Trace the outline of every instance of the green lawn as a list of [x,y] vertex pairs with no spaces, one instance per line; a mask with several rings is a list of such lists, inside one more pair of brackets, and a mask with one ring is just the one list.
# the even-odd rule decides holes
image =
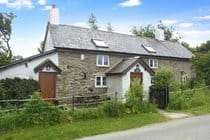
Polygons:
[[94,135],[106,133],[110,132],[123,130],[127,129],[140,127],[147,124],[155,123],[165,121],[168,119],[157,113],[148,113],[146,114],[142,114],[126,116],[121,118],[106,118],[94,120],[90,120],[84,121],[74,122],[71,124],[62,124],[54,126],[37,127],[24,129],[19,128],[19,129],[14,130],[6,132],[0,133],[0,139],[3,140],[66,140],[84,137]]

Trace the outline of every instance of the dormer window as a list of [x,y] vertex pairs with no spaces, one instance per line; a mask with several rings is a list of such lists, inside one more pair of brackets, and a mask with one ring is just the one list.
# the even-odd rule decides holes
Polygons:
[[156,53],[157,51],[151,47],[146,45],[142,45],[142,48],[143,46],[145,50],[150,53]]
[[99,47],[104,48],[108,48],[108,46],[103,40],[93,39],[92,38],[92,42],[93,42],[95,46],[101,48]]

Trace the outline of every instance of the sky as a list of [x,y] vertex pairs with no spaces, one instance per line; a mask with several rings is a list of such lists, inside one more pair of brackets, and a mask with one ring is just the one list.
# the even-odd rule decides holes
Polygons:
[[91,13],[94,13],[97,19],[99,26],[102,30],[106,28],[107,23],[111,23],[115,32],[130,34],[130,31],[133,26],[145,26],[148,24],[156,25],[160,20],[165,24],[169,26],[173,26],[182,37],[182,40],[188,42],[193,47],[210,40],[210,0],[0,0],[0,12],[13,12],[16,16],[13,22],[12,27],[13,29],[11,43],[12,49],[15,55],[20,55],[24,57],[27,57],[38,53],[37,49],[40,45],[40,42],[43,41],[49,16],[49,10],[52,4],[56,4],[60,11],[60,23],[65,24],[86,27],[88,26],[87,22]]

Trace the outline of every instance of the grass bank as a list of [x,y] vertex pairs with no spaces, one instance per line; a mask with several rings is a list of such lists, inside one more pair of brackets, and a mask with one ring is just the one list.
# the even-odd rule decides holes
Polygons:
[[184,112],[195,115],[199,115],[210,114],[210,103],[208,104],[207,104],[200,106],[192,108],[185,110],[184,111]]
[[100,134],[116,131],[124,130],[134,128],[140,127],[148,124],[166,121],[167,119],[161,115],[157,113],[144,113],[146,114],[129,115],[124,117],[116,118],[105,118],[93,120],[82,121],[74,122],[71,124],[66,123],[53,126],[38,127],[30,128],[20,128],[6,132],[4,132],[0,133],[0,139],[3,140],[44,140],[61,140],[59,139],[66,140],[73,139]]
[[210,88],[208,87],[204,88],[206,87],[195,90],[197,89],[192,90],[188,90],[171,94],[170,95],[170,99],[168,111],[173,112],[183,112],[194,115],[201,115],[210,113]]

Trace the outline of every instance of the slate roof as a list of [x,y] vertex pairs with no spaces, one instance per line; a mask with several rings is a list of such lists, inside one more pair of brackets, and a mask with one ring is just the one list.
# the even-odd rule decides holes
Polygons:
[[[55,25],[49,24],[48,27],[51,34],[52,39],[54,46],[54,47],[58,48],[81,49],[85,50],[104,51],[112,52],[125,53],[135,54],[142,55],[157,56],[166,57],[185,58],[189,59],[194,56],[191,51],[186,48],[180,44],[178,43],[167,41],[161,41],[154,39],[137,37],[132,35],[128,35],[117,33],[109,32],[98,30],[93,30],[88,28],[84,28],[67,25]],[[99,48],[94,45],[94,43],[92,43],[91,39],[95,39],[102,40],[110,47],[107,48]],[[150,53],[147,51],[145,49],[142,45],[150,46],[151,47],[157,51],[156,53]]]
[[135,57],[131,58],[125,58],[120,61],[120,62],[109,69],[107,70],[106,75],[117,75],[126,74],[136,63],[140,63],[151,75],[154,75],[155,72],[140,58],[138,57]]

